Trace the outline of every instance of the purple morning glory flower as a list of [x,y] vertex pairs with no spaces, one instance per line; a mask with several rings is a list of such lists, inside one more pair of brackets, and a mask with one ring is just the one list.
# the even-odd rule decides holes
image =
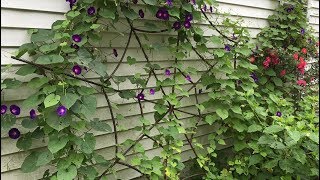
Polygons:
[[30,112],[30,117],[31,119],[35,119],[37,116],[36,112],[33,108]]
[[95,7],[89,7],[87,10],[88,15],[90,15],[90,16],[94,15],[96,11]]
[[156,14],[156,16],[158,19],[162,19],[163,17],[163,13],[162,9],[159,9]]
[[5,105],[1,105],[1,115],[5,114],[7,110],[7,106]]
[[166,9],[163,13],[163,20],[169,20],[169,14],[167,10]]
[[165,75],[168,76],[172,75],[171,74],[170,70],[168,69],[165,70]]
[[153,95],[155,94],[155,89],[151,88],[153,89],[150,89],[150,94]]
[[144,13],[142,9],[140,9],[138,13],[139,13],[140,18],[144,18]]
[[173,24],[173,28],[176,30],[179,30],[181,27],[181,23],[178,21],[177,21]]
[[187,13],[189,14],[186,14],[185,19],[185,21],[190,21],[194,18],[193,17],[191,13]]
[[191,25],[190,21],[185,21],[184,23],[184,27],[187,29],[188,29],[192,26]]
[[135,4],[137,4],[138,0],[133,0],[131,1]]
[[80,47],[76,44],[71,44],[71,46],[70,47],[75,49],[78,50],[79,48]]
[[80,35],[76,34],[72,36],[73,41],[76,42],[81,42],[82,38]]
[[172,0],[166,0],[166,4],[171,7],[173,5]]
[[139,100],[144,100],[144,94],[143,93],[139,93],[136,98]]
[[188,75],[184,78],[188,81],[191,82],[191,78],[190,75]]
[[11,105],[10,108],[10,112],[14,115],[19,115],[20,113],[20,107],[19,107],[16,105]]
[[210,6],[210,12],[213,13],[213,8],[214,7]]
[[225,51],[229,51],[227,52],[231,51],[230,45],[225,45],[225,49],[224,47]]
[[305,33],[305,29],[303,27],[300,31],[300,32],[303,36]]
[[118,55],[117,50],[115,49],[113,49],[113,54],[116,58]]
[[283,114],[279,111],[277,111],[276,114],[276,116],[281,117],[282,115]]
[[160,19],[167,20],[169,19],[169,15],[168,11],[164,8],[159,8],[159,9],[156,14],[156,17]]
[[66,115],[67,111],[66,107],[64,106],[59,106],[56,110],[57,115],[61,117]]
[[75,75],[77,75],[81,74],[82,68],[78,65],[74,65],[76,66],[73,66],[72,70]]
[[17,128],[13,128],[9,130],[8,134],[11,139],[18,139],[20,136],[20,132]]

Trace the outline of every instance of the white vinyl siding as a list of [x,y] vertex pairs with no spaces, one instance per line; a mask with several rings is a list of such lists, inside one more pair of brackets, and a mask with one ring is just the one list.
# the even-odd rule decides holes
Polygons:
[[[69,10],[69,4],[64,0],[1,0],[1,68],[8,64],[14,64],[9,72],[2,74],[2,78],[10,76],[15,77],[26,83],[32,76],[21,77],[12,74],[20,67],[21,63],[10,58],[12,52],[16,51],[18,47],[22,44],[30,41],[30,37],[26,31],[31,28],[42,28],[47,29],[51,27],[51,24],[57,20],[64,18],[64,13]],[[278,2],[274,0],[218,0],[220,11],[231,13],[233,19],[240,17],[244,20],[243,26],[248,27],[252,37],[259,33],[261,28],[265,27],[268,24],[266,18],[271,15]],[[41,178],[47,167],[42,167],[33,173],[25,174],[19,170],[22,163],[28,152],[24,152],[16,148],[15,141],[8,138],[7,132],[1,132],[1,178],[8,180],[29,180]],[[119,141],[122,142],[128,138],[137,137],[140,133],[132,129],[136,126],[140,124],[139,119],[140,115],[139,106],[134,100],[123,100],[118,95],[114,95],[109,98],[114,103],[119,104],[119,109],[114,112],[125,115],[125,120],[119,121],[119,126],[128,130],[123,130],[119,132]],[[125,76],[132,75],[137,72],[142,72],[142,76],[146,76],[143,68],[146,62],[136,40],[132,38],[127,54],[136,58],[138,62],[133,67],[126,64],[122,64],[116,74],[118,76]],[[105,133],[93,131],[96,137],[97,142],[95,147],[98,153],[109,159],[113,158],[114,154],[114,139],[112,133]],[[23,99],[27,98],[33,91],[24,86],[15,90],[9,90],[1,94],[4,101],[8,104],[16,103],[21,104]],[[97,111],[95,116],[111,125],[111,119],[107,104],[102,94],[96,94],[97,98]],[[319,1],[311,0],[309,9],[310,15],[310,23],[316,31],[316,35],[318,38],[319,28]],[[156,51],[150,56],[152,61],[157,63],[163,67],[171,66],[173,58],[166,51]],[[118,38],[112,42],[112,46],[117,48],[119,56],[123,53],[124,45],[128,38],[127,34],[118,37],[118,32],[106,32],[107,39]],[[118,171],[118,179],[130,179],[140,176],[137,172],[124,166],[116,165],[115,167]],[[197,131],[196,138],[204,144],[207,140],[207,135],[219,127],[200,125]],[[205,66],[201,63],[195,53],[191,52],[187,65],[194,67],[201,71],[205,71]],[[144,138],[140,143],[147,149],[147,153],[151,156],[160,153],[160,149],[154,149],[152,146],[153,142]],[[184,110],[196,113],[196,109],[192,106],[195,102],[195,96],[188,98],[183,98]],[[169,36],[174,34],[163,33],[155,35],[148,35],[150,44],[164,40]],[[190,148],[185,141],[183,149],[182,161],[186,161],[194,157]],[[144,112],[147,112],[146,117],[152,118],[154,110],[152,104],[144,102]],[[107,66],[108,72],[111,72],[117,64],[119,58],[113,59],[109,57]],[[205,30],[205,36],[209,36],[217,33],[213,30],[208,28],[208,23],[198,24]],[[136,87],[127,80],[125,83],[120,84],[120,89],[133,89]],[[32,149],[44,147],[46,143],[33,141]],[[162,97],[158,91],[155,96],[146,95],[148,99],[158,99]],[[23,109],[18,122],[28,115],[28,110]],[[190,115],[184,114],[183,122],[187,125],[191,118]],[[84,75],[93,80],[97,80],[97,76],[91,73]],[[152,78],[147,87],[155,87],[155,79]],[[111,53],[112,49],[108,47],[102,47],[107,53]],[[156,19],[147,17],[143,21],[153,21]],[[205,100],[206,94],[199,96],[200,100]],[[24,129],[17,125],[21,129],[21,133],[25,133],[29,130]],[[156,72],[160,75],[164,73],[161,71]],[[190,87],[190,84],[185,84],[186,88]],[[29,58],[26,54],[23,58],[27,59]],[[197,76],[192,79],[197,79],[201,73]],[[145,44],[145,38],[141,38]],[[170,88],[164,88],[169,92]],[[151,134],[157,133],[152,130]],[[112,174],[109,179],[113,179]],[[208,48],[214,48],[212,45]]]

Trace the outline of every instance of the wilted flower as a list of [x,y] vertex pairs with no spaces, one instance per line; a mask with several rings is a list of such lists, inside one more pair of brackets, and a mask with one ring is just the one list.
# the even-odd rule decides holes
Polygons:
[[138,13],[139,13],[140,18],[144,18],[144,13],[142,9],[140,9]]
[[188,81],[191,82],[191,78],[190,75],[188,75],[184,78]]
[[76,44],[71,44],[71,46],[70,47],[75,49],[79,49],[79,46]]
[[253,79],[256,84],[259,80],[256,74],[255,73],[251,73],[250,77],[253,78]]
[[113,54],[116,58],[118,55],[117,50],[115,49],[113,49]]
[[224,47],[225,51],[229,51],[227,52],[231,51],[230,45],[225,45],[225,49]]
[[153,89],[150,89],[150,94],[153,95],[155,94],[155,89],[151,88]]
[[36,112],[33,108],[30,112],[30,117],[31,119],[35,119],[37,116]]

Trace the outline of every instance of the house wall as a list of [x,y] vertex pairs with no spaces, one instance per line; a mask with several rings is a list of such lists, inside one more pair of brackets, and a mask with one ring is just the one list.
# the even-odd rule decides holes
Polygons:
[[[42,0],[1,0],[1,69],[11,63],[13,66],[9,71],[2,74],[1,78],[9,77],[15,77],[20,80],[26,82],[30,80],[31,76],[21,77],[13,74],[21,65],[21,63],[10,58],[12,52],[16,51],[20,45],[30,41],[30,37],[26,31],[31,28],[50,28],[52,23],[57,20],[64,18],[64,13],[69,10],[69,6],[65,0],[44,1]],[[278,2],[273,0],[218,0],[220,3],[219,10],[231,13],[231,18],[242,17],[244,21],[243,26],[247,26],[253,38],[260,30],[267,25],[267,17],[272,14]],[[25,174],[20,171],[21,164],[28,153],[19,150],[15,145],[15,141],[8,138],[7,132],[1,132],[1,178],[8,180],[29,180],[41,178],[46,167],[42,167],[33,173]],[[131,137],[136,137],[140,134],[131,128],[138,124],[139,112],[138,104],[132,100],[123,100],[117,95],[112,95],[111,102],[119,104],[119,109],[115,112],[125,115],[125,120],[118,123],[128,130],[123,130],[119,133],[120,143]],[[134,39],[128,50],[129,55],[135,57],[139,62],[133,66],[121,65],[116,75],[126,76],[134,74],[136,72],[143,72],[145,61],[136,41]],[[112,133],[93,132],[97,136],[96,151],[109,159],[113,157],[115,147]],[[7,104],[21,104],[24,99],[33,92],[24,85],[20,88],[15,90],[9,90],[2,93],[2,100]],[[309,9],[310,24],[316,31],[316,36],[319,37],[319,0],[310,0]],[[102,94],[96,94],[98,103],[98,108],[95,116],[111,124],[111,118],[108,112],[107,103],[104,99]],[[152,54],[151,61],[156,62],[162,66],[169,66],[173,59],[168,53],[160,51]],[[117,48],[121,56],[127,36],[126,35],[117,37],[117,32],[107,32],[106,36],[111,39],[115,37],[117,38],[112,42],[112,46]],[[139,176],[140,174],[123,166],[115,166],[118,171],[118,179],[131,179]],[[198,130],[197,136],[199,142],[206,142],[207,135],[218,127],[201,125]],[[189,66],[193,66],[200,70],[204,70],[205,66],[199,62],[198,57],[191,53],[191,57],[186,60]],[[144,138],[141,142],[146,148],[149,155],[158,154],[161,150],[152,148],[152,142]],[[187,143],[183,148],[183,161],[186,161],[194,157]],[[163,40],[172,34],[147,35],[152,43]],[[190,99],[183,100],[184,108],[189,111],[195,111],[191,106],[194,102],[194,95]],[[107,67],[109,72],[113,70],[117,64],[117,59],[110,58],[108,62]],[[209,36],[216,33],[210,29],[207,23],[203,23],[198,25],[205,29],[205,35]],[[144,103],[144,109],[147,113],[146,117],[152,117],[153,108],[150,104]],[[134,89],[135,87],[128,81],[120,86],[121,89]],[[32,149],[40,148],[45,146],[46,142],[33,142]],[[19,124],[24,117],[28,117],[28,110],[23,109],[18,122]],[[184,122],[187,123],[191,119],[190,115],[184,115]],[[98,77],[89,73],[85,76],[93,80]],[[29,131],[17,124],[23,134]],[[112,48],[104,47],[106,53],[112,53]],[[150,80],[149,87],[155,86],[155,79]],[[160,97],[160,93],[150,98],[156,99]],[[153,22],[156,19],[149,17],[145,17]],[[110,179],[114,179],[113,175],[109,175]],[[28,59],[28,56],[23,56],[24,59]],[[185,87],[190,87],[190,84],[186,84]],[[158,72],[159,76],[164,72]],[[200,98],[204,99],[205,95]]]

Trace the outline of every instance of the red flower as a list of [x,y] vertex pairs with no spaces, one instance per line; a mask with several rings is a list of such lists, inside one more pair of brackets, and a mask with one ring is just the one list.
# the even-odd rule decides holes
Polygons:
[[279,64],[280,62],[279,58],[277,56],[276,58],[272,58],[272,63],[275,65]]
[[316,44],[316,46],[319,46],[319,42],[320,44],[319,40]]
[[297,53],[296,52],[293,56],[294,59],[297,60],[299,59],[299,54]]
[[286,70],[282,70],[280,73],[281,78],[282,77],[286,75]]
[[306,86],[306,81],[304,80],[298,80],[297,83],[299,86]]
[[271,62],[271,58],[270,57],[266,57],[266,60],[265,61],[269,63]]
[[300,62],[297,66],[298,70],[302,73],[300,74],[304,74],[305,66],[306,68],[307,63],[305,62],[303,57],[300,57],[299,61],[300,59]]
[[307,54],[307,49],[306,48],[302,48],[301,52],[304,54]]
[[264,61],[263,64],[264,68],[268,68],[269,66],[269,62],[268,61]]

